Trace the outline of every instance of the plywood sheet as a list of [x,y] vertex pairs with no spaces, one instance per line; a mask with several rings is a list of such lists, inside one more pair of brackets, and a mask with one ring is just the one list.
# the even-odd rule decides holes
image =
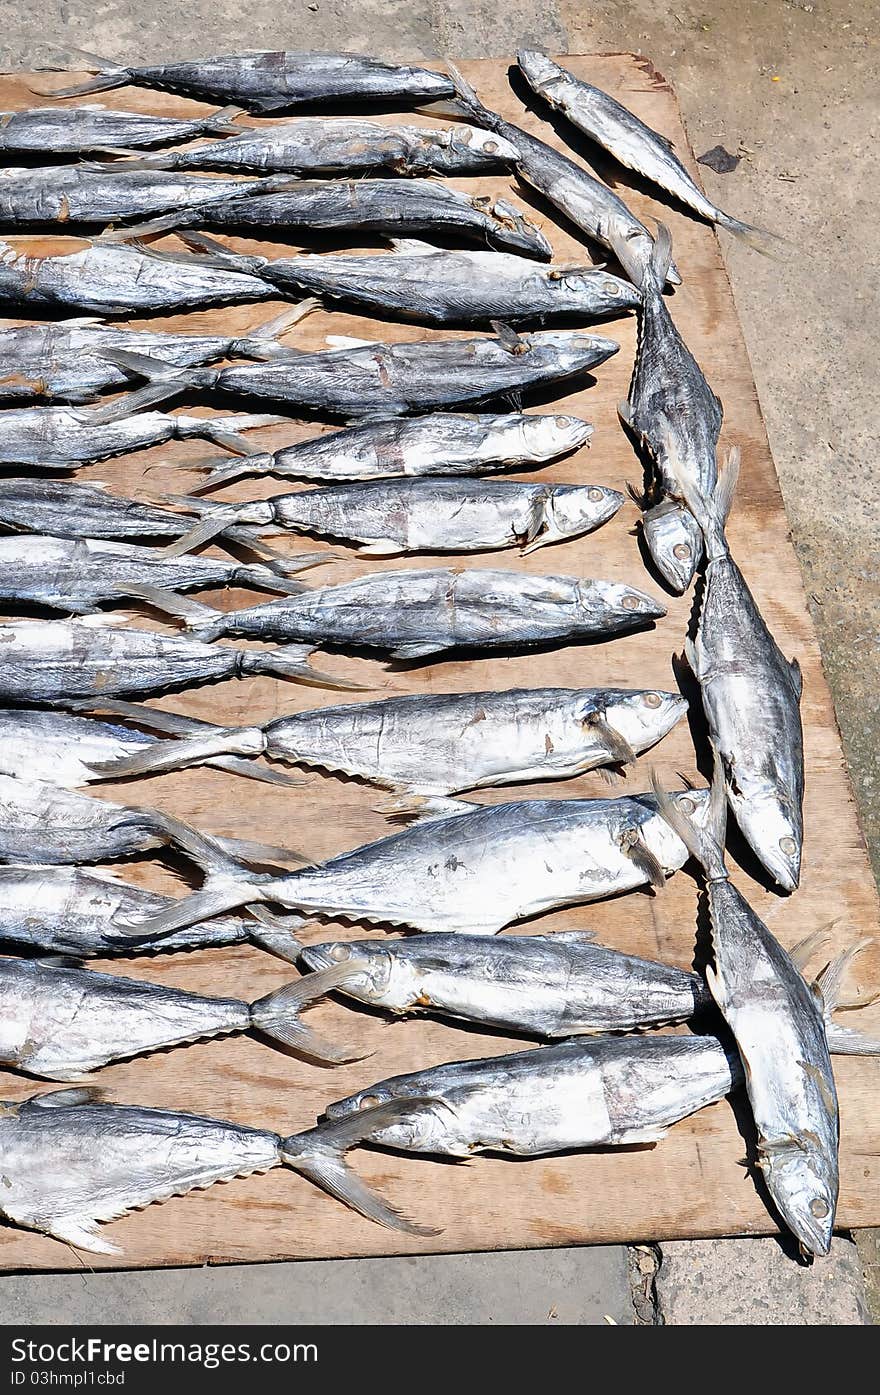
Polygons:
[[[530,1247],[772,1231],[775,1223],[739,1163],[745,1147],[734,1108],[725,1100],[680,1125],[659,1146],[519,1162],[487,1157],[465,1167],[362,1150],[354,1159],[363,1176],[423,1222],[443,1229],[430,1240],[398,1236],[352,1213],[286,1169],[152,1207],[112,1225],[130,1266]],[[807,768],[806,843],[801,890],[788,900],[756,883],[753,863],[736,864],[735,878],[785,945],[834,918],[837,944],[877,932],[879,907],[742,335],[718,244],[711,229],[680,214],[624,176],[618,187],[639,216],[667,220],[685,281],[672,300],[676,321],[725,405],[722,445],[740,444],[744,466],[729,533],[733,549],[783,650],[803,666]],[[207,1042],[104,1069],[99,1082],[113,1100],[192,1110],[288,1133],[312,1125],[326,1104],[391,1073],[517,1048],[521,1042],[423,1020],[392,1024],[337,1002],[314,1009],[316,1027],[375,1054],[365,1061],[331,1070],[296,1061],[249,1037]],[[321,860],[386,832],[373,788],[317,775],[303,788],[285,792],[212,770],[195,770],[103,790],[109,798],[165,809],[209,832],[287,842]],[[671,657],[681,649],[693,601],[666,598],[670,613],[653,630],[594,645],[387,669],[380,661],[333,655],[323,665],[376,686],[372,695],[549,684],[675,686]],[[610,946],[687,966],[692,962],[698,891],[690,872],[681,872],[661,895],[640,894],[544,917],[521,930],[591,927]],[[596,424],[592,447],[542,472],[547,480],[623,485],[640,479],[640,468],[617,421],[616,407],[629,385],[636,323],[628,317],[602,328],[622,344],[619,356],[554,398],[560,410],[584,416]],[[842,1126],[840,1226],[880,1224],[880,1122],[875,1105],[880,1062],[837,1060]],[[99,967],[204,992],[255,998],[285,983],[291,968],[255,948],[108,962]],[[474,557],[473,567],[515,566],[536,574],[562,572],[626,580],[659,595],[662,589],[646,570],[632,531],[637,512],[630,505],[593,537],[521,558]],[[256,722],[334,699],[331,694],[270,679],[250,679],[160,699],[158,705],[224,723]],[[695,171],[674,93],[649,65],[629,54],[566,59],[573,70],[613,93],[674,142]],[[188,442],[92,467],[79,474],[130,496],[180,490],[192,480],[180,468],[215,451],[201,442]],[[505,63],[485,61],[461,65],[488,105],[564,150],[558,130],[514,96]],[[77,1268],[83,1260],[60,1242],[0,1227],[0,1269]],[[329,333],[411,341],[430,331],[322,311],[297,327],[295,343],[318,348]],[[692,734],[685,722],[629,775],[628,789],[645,789],[651,763],[673,782],[679,771],[697,777]],[[103,95],[105,103],[149,112],[192,114],[199,104],[134,88]],[[536,198],[533,208],[561,261],[584,260],[585,245]],[[199,316],[200,323],[241,333],[282,306],[222,308]],[[522,794],[562,798],[606,794],[598,774],[566,783],[522,788]],[[0,110],[35,104],[28,74],[0,77]],[[160,861],[128,864],[125,876],[158,889],[176,885]],[[880,956],[871,949],[854,974],[859,988],[878,987]],[[262,435],[276,447],[324,428],[294,423]],[[509,196],[511,180],[504,178],[458,181],[462,189]],[[2,1074],[0,1098],[23,1099],[35,1086],[21,1076]],[[289,486],[249,481],[221,497],[252,498]],[[367,569],[350,553],[323,576],[340,581]],[[367,933],[330,923],[308,932],[313,940]],[[869,1008],[848,1021],[878,1033],[880,1012]],[[196,320],[186,315],[152,323],[186,331]],[[238,591],[207,600],[238,607],[251,598]],[[281,255],[282,243],[233,241]],[[430,565],[421,559],[369,563],[372,567]],[[510,797],[500,789],[476,796],[485,803]],[[780,306],[779,313],[797,318],[797,306]],[[89,1265],[120,1264],[89,1256]]]

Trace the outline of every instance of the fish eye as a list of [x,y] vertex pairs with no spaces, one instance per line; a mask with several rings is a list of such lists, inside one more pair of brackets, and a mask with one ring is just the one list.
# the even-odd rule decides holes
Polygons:
[[568,424],[568,421],[566,417],[562,416],[555,416],[555,422],[556,426],[563,430]]
[[797,850],[797,845],[793,837],[786,835],[779,840],[779,846],[781,851],[788,856],[794,856]]
[[362,1111],[379,1105],[381,1101],[377,1095],[373,1094],[368,1094],[361,1097],[358,1107]]
[[691,558],[691,548],[689,544],[685,543],[679,543],[674,546],[673,551],[673,555],[677,558],[683,560]]
[[498,144],[494,141],[487,141],[484,146],[484,150],[488,153],[492,154],[498,151]]
[[678,806],[682,812],[688,815],[694,813],[696,807],[693,800],[687,796],[681,796],[678,801]]
[[830,1208],[827,1201],[822,1197],[817,1196],[810,1201],[809,1208],[811,1214],[817,1219],[823,1219],[828,1216]]
[[639,597],[633,594],[627,594],[622,599],[621,604],[624,609],[632,611],[633,610],[637,610],[640,606],[640,601]]
[[644,695],[643,700],[645,706],[656,709],[661,705],[661,698],[659,694],[654,692],[649,692]]
[[338,944],[333,946],[329,953],[329,957],[335,962],[345,962],[350,956],[350,949],[348,945],[344,944]]
[[593,502],[600,502],[604,496],[603,491],[599,488],[594,487],[589,489],[588,494],[588,498]]
[[613,295],[617,292],[617,286],[614,281],[607,280],[602,287],[606,294]]

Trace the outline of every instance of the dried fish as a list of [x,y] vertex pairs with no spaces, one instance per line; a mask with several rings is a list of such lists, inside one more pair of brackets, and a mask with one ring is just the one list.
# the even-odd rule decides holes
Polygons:
[[[514,782],[572,777],[599,766],[627,764],[663,738],[682,717],[688,705],[678,694],[649,690],[544,688],[486,692],[413,695],[303,711],[276,718],[260,727],[221,727],[119,703],[101,704],[101,710],[119,719],[166,725],[171,739],[159,742],[117,726],[109,728],[106,744],[132,742],[132,748],[97,754],[86,746],[75,754],[78,784],[97,777],[115,778],[166,771],[200,763],[224,763],[224,756],[248,770],[245,758],[259,757],[352,775],[410,797],[441,795]],[[7,769],[2,721],[0,716],[0,766]],[[15,713],[10,716],[11,739],[15,733]]]
[[158,847],[173,847],[182,851],[207,871],[225,848],[230,855],[265,864],[303,862],[301,856],[286,849],[238,839],[210,839],[163,811],[118,805],[39,781],[0,775],[0,861],[35,865],[74,864],[115,860]]
[[465,1158],[486,1150],[523,1158],[587,1148],[623,1146],[659,1141],[671,1125],[725,1096],[742,1081],[740,1061],[714,1037],[605,1037],[581,1038],[498,1057],[451,1063],[386,1079],[328,1107],[326,1122],[283,1141],[283,1160],[364,1216],[389,1227],[419,1234],[436,1233],[410,1221],[362,1182],[346,1163],[345,1153],[362,1142],[414,1153]]
[[0,1102],[0,1157],[6,1182],[0,1202],[0,1214],[7,1220],[94,1253],[118,1254],[121,1248],[98,1233],[98,1223],[119,1218],[125,1212],[233,1178],[265,1172],[282,1163],[281,1139],[273,1133],[184,1113],[102,1103],[94,1090],[71,1088],[37,1095],[23,1102]]
[[146,630],[124,628],[111,622],[115,618],[101,613],[73,620],[23,621],[0,623],[0,641],[4,661],[0,671],[0,698],[11,703],[49,703],[73,699],[95,700],[134,695],[145,695],[256,674],[272,674],[322,686],[343,688],[357,686],[310,668],[311,647],[291,645],[272,651],[244,650]]
[[147,587],[130,585],[129,593],[179,618],[206,641],[226,636],[308,641],[317,646],[336,645],[375,648],[389,652],[392,658],[411,660],[460,648],[483,650],[608,637],[665,616],[666,608],[644,593],[621,583],[567,576],[539,576],[499,570],[416,569],[366,574],[340,584],[301,591],[297,596],[224,614],[193,600]]
[[270,192],[275,181],[204,178],[161,171],[116,169],[79,163],[60,166],[0,167],[0,223],[11,225],[59,223],[66,225],[115,223],[124,220],[149,218],[180,209],[196,211],[213,202],[234,198],[246,201],[250,195]]
[[[621,199],[580,165],[484,106],[473,89],[457,71],[453,70],[460,113],[509,142],[517,151],[517,174],[545,197],[592,240],[612,251],[634,284],[640,285],[643,270],[650,258],[653,244],[650,234]],[[679,285],[681,277],[671,261],[667,269],[667,281]]]
[[235,253],[202,235],[185,234],[187,244],[206,250],[206,259],[219,269],[226,267],[273,282],[284,295],[306,294],[344,303],[366,312],[429,323],[469,325],[544,320],[562,316],[589,321],[635,309],[641,298],[629,283],[591,266],[537,266],[519,256],[503,252],[440,249],[416,240],[394,240],[391,254],[311,255],[276,259]]
[[588,423],[569,415],[492,414],[464,415],[444,412],[403,419],[371,421],[343,430],[305,440],[271,453],[250,449],[238,459],[189,465],[189,469],[210,471],[203,488],[247,475],[272,474],[287,478],[329,482],[448,475],[475,475],[512,467],[525,468],[538,466],[587,444],[594,428]]
[[277,297],[277,288],[254,277],[212,266],[186,254],[177,259],[166,251],[160,256],[145,248],[104,242],[87,244],[67,253],[45,256],[31,256],[0,240],[0,303],[20,306],[26,311],[63,307],[100,316],[123,316],[136,313],[155,314],[236,302],[260,301]]
[[[651,884],[658,886],[687,860],[687,848],[658,812],[655,795],[641,795],[615,799],[523,801],[489,806],[442,800],[447,817],[431,817],[388,837],[332,858],[317,868],[276,877],[256,873],[219,853],[202,889],[162,913],[131,924],[132,932],[157,935],[246,904],[273,903],[304,913],[430,931],[492,935],[514,921],[561,906],[580,904]],[[689,790],[671,797],[687,819],[704,820],[708,809],[708,791]]]
[[[707,1016],[716,1006],[703,976],[597,945],[590,931],[566,931],[543,935],[490,937],[440,933],[397,939],[324,942],[302,948],[299,959],[313,972],[289,988],[284,1006],[292,1012],[297,1001],[301,1010],[327,994],[335,992],[397,1016],[431,1014],[546,1040],[598,1033],[640,1030]],[[826,1011],[826,1032],[832,1053],[880,1056],[880,1042],[835,1023]],[[301,1040],[309,1039],[309,1055],[335,1062],[341,1052],[301,1023]]]
[[660,811],[703,866],[710,912],[715,969],[707,968],[708,985],[735,1038],[745,1068],[746,1086],[758,1132],[758,1163],[776,1207],[806,1253],[826,1255],[830,1247],[839,1187],[839,1114],[823,1013],[833,1007],[832,995],[823,1003],[822,981],[809,988],[792,960],[729,879],[723,851],[726,815],[724,770],[716,750],[709,818],[700,829],[682,821],[678,809],[669,805],[662,790],[656,789]]
[[133,936],[129,927],[131,920],[168,910],[175,900],[127,883],[104,869],[63,866],[0,866],[0,941],[31,950],[83,958],[180,951],[252,943],[294,963],[301,947],[293,932],[302,924],[296,917],[274,917],[272,926],[247,918],[229,916],[213,918],[162,937]]
[[[203,739],[206,731],[223,731],[198,720],[136,704],[119,704],[119,714],[126,720],[111,722],[73,712],[20,708],[0,708],[0,773],[18,778],[43,781],[72,789],[106,777],[101,768],[130,760],[157,747],[156,758],[160,760],[167,744],[155,733],[171,733],[183,740]],[[299,783],[282,773],[219,751],[215,756],[205,753],[201,763],[271,783],[290,784]],[[228,737],[228,751],[233,744]]]
[[101,407],[28,407],[3,410],[0,414],[0,464],[67,470],[175,440],[205,438],[217,441],[235,440],[241,432],[282,423],[287,419],[273,415],[251,415],[200,417],[152,412],[128,413],[127,406],[105,414]]
[[703,540],[699,526],[690,511],[676,500],[664,497],[661,502],[645,508],[641,525],[646,547],[660,574],[673,591],[681,595],[687,590],[703,555]]
[[106,108],[97,104],[84,104],[73,108],[44,107],[0,113],[0,151],[5,155],[36,154],[42,157],[59,155],[96,153],[117,147],[136,149],[178,143],[209,135],[238,134],[242,128],[234,123],[234,117],[240,114],[238,108],[227,108],[210,114],[188,118],[174,118]]
[[774,241],[772,235],[728,215],[711,202],[698,186],[675,152],[672,142],[651,128],[608,94],[572,74],[539,51],[524,49],[517,53],[518,66],[532,89],[553,107],[563,112],[575,127],[597,143],[621,164],[654,183],[706,220],[724,228],[759,251],[767,252]]
[[110,361],[150,380],[147,388],[104,410],[104,419],[195,389],[250,394],[282,402],[293,408],[345,417],[384,417],[484,402],[587,372],[619,351],[617,342],[572,331],[518,335],[508,328],[494,337],[390,343],[346,339],[326,351],[293,354],[269,363],[179,369],[118,351],[108,352]]
[[622,493],[599,485],[541,485],[508,480],[398,479],[332,485],[326,488],[283,494],[253,503],[218,505],[186,496],[172,496],[175,501],[201,514],[201,522],[164,551],[167,556],[176,556],[242,523],[258,530],[279,527],[292,531],[313,533],[357,543],[360,555],[385,556],[424,551],[466,553],[520,546],[524,553],[590,532],[613,518],[625,501]]
[[[671,239],[667,227],[658,223],[657,240],[641,281],[642,302],[636,359],[628,399],[619,405],[620,418],[649,453],[656,476],[650,496],[670,499],[693,509],[696,498],[711,498],[717,483],[716,451],[723,415],[722,403],[709,386],[697,362],[681,338],[663,298],[662,290],[671,255]],[[691,583],[701,556],[693,541],[693,529],[683,521],[667,515],[663,528],[646,527],[645,540],[660,571],[676,589],[684,590]],[[675,552],[675,547],[690,548],[690,555]]]
[[408,64],[390,64],[370,56],[348,53],[277,51],[254,51],[153,65],[126,66],[78,49],[66,49],[68,65],[42,64],[41,71],[84,71],[95,75],[88,81],[50,92],[53,97],[77,96],[133,84],[170,90],[210,101],[235,102],[255,112],[265,113],[303,105],[321,105],[355,101],[418,105],[452,95],[452,81],[443,74]]
[[461,124],[448,128],[377,124],[366,120],[301,118],[268,126],[247,128],[227,139],[195,147],[144,157],[136,161],[138,168],[184,170],[205,169],[334,177],[387,171],[398,176],[442,175],[455,176],[498,172],[513,165],[519,156],[516,145],[492,132]]
[[719,753],[724,771],[729,805],[742,832],[760,862],[784,891],[794,891],[799,883],[803,838],[804,755],[800,705],[803,678],[797,660],[787,660],[777,645],[738,566],[730,555],[724,532],[735,489],[739,466],[739,452],[734,448],[724,465],[714,496],[709,500],[683,477],[682,489],[693,490],[689,503],[703,526],[707,559],[704,585],[695,638],[685,642],[685,654],[701,689],[711,740]]
[[434,180],[421,179],[297,180],[289,177],[280,191],[255,193],[245,197],[233,194],[217,202],[173,212],[142,225],[107,235],[115,239],[201,225],[237,228],[279,228],[286,235],[298,230],[308,234],[353,232],[403,237],[425,235],[458,236],[549,261],[553,249],[538,228],[505,199],[464,194]]
[[0,604],[7,602],[36,604],[74,614],[87,614],[103,603],[118,603],[129,594],[129,586],[158,585],[174,591],[235,586],[279,592],[297,591],[299,584],[289,579],[300,571],[333,559],[332,554],[312,553],[264,564],[247,564],[206,556],[167,557],[162,549],[137,546],[127,543],[25,534],[0,537]]
[[309,302],[293,307],[241,336],[195,333],[178,334],[109,326],[90,319],[73,319],[2,328],[0,332],[0,360],[4,366],[0,378],[0,399],[62,399],[65,404],[91,402],[104,391],[117,391],[130,383],[129,375],[99,355],[105,349],[125,349],[180,366],[196,366],[220,359],[241,357],[265,360],[286,352],[278,341],[314,304]]
[[[0,958],[0,1062],[33,1076],[62,1081],[74,1081],[108,1063],[202,1039],[254,1031],[277,1045],[308,1051],[308,1036],[301,1034],[297,999],[288,1007],[289,987],[283,987],[250,1003],[234,998],[213,997],[89,969],[69,960],[27,960]],[[352,1059],[350,1053],[336,1051],[336,1060]]]

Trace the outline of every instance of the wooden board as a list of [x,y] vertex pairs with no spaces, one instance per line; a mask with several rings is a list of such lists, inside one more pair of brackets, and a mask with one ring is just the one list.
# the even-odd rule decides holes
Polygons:
[[[661,1145],[520,1162],[486,1157],[464,1167],[362,1150],[353,1158],[358,1171],[408,1212],[442,1232],[426,1241],[397,1235],[358,1217],[289,1170],[230,1183],[130,1215],[110,1228],[125,1254],[110,1267],[555,1246],[578,1243],[772,1232],[775,1223],[739,1162],[746,1148],[733,1109],[725,1100],[674,1128]],[[667,220],[685,281],[672,300],[676,321],[726,407],[722,445],[740,444],[745,464],[729,531],[732,545],[782,650],[802,663],[807,766],[806,843],[801,891],[789,900],[764,889],[739,865],[734,877],[785,945],[834,918],[837,946],[878,931],[878,905],[751,372],[718,244],[712,230],[647,195],[626,178],[619,187],[639,216]],[[312,1125],[326,1104],[389,1074],[520,1047],[523,1043],[426,1020],[393,1023],[334,1001],[313,1009],[317,1028],[374,1054],[367,1060],[332,1070],[298,1062],[249,1037],[208,1042],[149,1056],[101,1071],[99,1081],[112,1100],[191,1110],[288,1133]],[[102,790],[109,798],[163,808],[209,832],[282,841],[322,859],[386,833],[374,788],[318,775],[305,787],[287,792],[215,771],[197,770]],[[376,694],[553,684],[675,686],[671,659],[681,648],[693,601],[666,599],[670,614],[652,630],[597,645],[387,670],[380,662],[331,655],[324,665],[377,686]],[[638,894],[540,918],[522,931],[590,927],[610,946],[687,966],[692,962],[698,892],[693,875],[682,871],[661,895]],[[556,399],[560,410],[585,416],[595,424],[593,447],[542,472],[540,479],[623,485],[640,479],[640,468],[617,421],[616,407],[628,388],[636,325],[629,317],[600,329],[621,341],[621,354]],[[880,1121],[875,1104],[880,1062],[838,1059],[842,1125],[840,1227],[880,1224]],[[292,977],[289,966],[254,948],[103,963],[100,967],[156,982],[252,999]],[[473,558],[468,565],[624,579],[659,595],[662,588],[646,571],[632,530],[637,512],[630,505],[593,537],[519,558],[497,554]],[[162,700],[158,705],[220,722],[257,722],[333,699],[333,695],[269,678],[211,686]],[[672,139],[695,171],[673,91],[648,65],[630,54],[567,58],[571,69],[610,91]],[[190,479],[177,467],[216,452],[199,441],[96,466],[79,474],[132,496],[185,488]],[[506,63],[485,61],[462,65],[487,103],[564,150],[553,126],[523,107],[509,86]],[[0,1269],[77,1269],[84,1260],[59,1242],[0,1227]],[[333,313],[314,314],[297,329],[294,343],[318,348],[328,333],[413,341],[429,331]],[[692,735],[685,722],[629,775],[627,789],[645,789],[651,764],[674,783],[678,772],[696,774]],[[100,98],[121,108],[190,115],[197,103],[127,88]],[[585,245],[536,200],[537,216],[561,261],[583,261]],[[198,317],[202,324],[242,333],[281,306],[224,308]],[[608,793],[598,774],[565,783],[521,788],[521,794],[563,798]],[[34,104],[26,74],[0,78],[0,110]],[[125,876],[158,889],[176,885],[158,859],[128,864]],[[879,986],[880,956],[874,948],[863,956],[852,978],[861,990]],[[34,1092],[34,1083],[10,1073],[0,1080],[0,1097],[19,1100]],[[249,498],[294,486],[249,481],[220,497]],[[456,182],[474,193],[510,194],[510,178]],[[276,446],[323,428],[292,425],[263,435]],[[367,568],[349,556],[322,576],[342,581]],[[369,933],[329,923],[310,932],[312,940]],[[880,1032],[880,1008],[848,1016],[865,1030]],[[194,328],[194,315],[153,322],[176,329]],[[250,598],[239,592],[216,597],[218,605],[239,606]],[[476,796],[487,803],[511,797],[500,789]],[[279,253],[280,243],[234,243]],[[422,558],[370,566],[430,565]],[[796,318],[796,305],[778,311]]]

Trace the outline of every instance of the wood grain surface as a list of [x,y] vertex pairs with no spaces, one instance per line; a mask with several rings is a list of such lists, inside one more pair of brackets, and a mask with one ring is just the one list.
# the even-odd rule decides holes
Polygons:
[[[770,1232],[777,1225],[740,1161],[751,1141],[745,1105],[724,1100],[677,1126],[656,1146],[519,1161],[485,1156],[466,1166],[362,1150],[351,1157],[364,1178],[440,1235],[423,1241],[378,1228],[285,1168],[153,1206],[113,1224],[108,1234],[125,1249],[122,1259],[79,1255],[56,1240],[0,1226],[0,1268],[6,1270],[199,1264],[237,1261],[515,1248]],[[667,221],[684,282],[670,300],[676,322],[725,406],[722,446],[741,445],[744,466],[729,530],[731,546],[782,649],[803,666],[807,773],[806,840],[801,889],[788,899],[764,887],[741,842],[731,843],[734,878],[785,946],[831,920],[837,947],[878,931],[878,903],[750,367],[718,241],[711,228],[680,213],[629,176],[599,162],[639,217]],[[205,1042],[106,1068],[95,1077],[110,1100],[194,1111],[287,1133],[311,1126],[327,1103],[392,1073],[519,1048],[522,1042],[421,1019],[391,1023],[339,1001],[313,1008],[311,1021],[324,1033],[374,1053],[368,1060],[332,1069],[301,1062],[250,1036]],[[612,522],[590,537],[520,558],[516,553],[477,555],[466,564],[626,580],[665,599],[669,613],[654,629],[597,644],[406,666],[338,654],[321,657],[321,666],[372,685],[364,699],[393,694],[557,684],[676,687],[672,657],[681,651],[694,597],[670,598],[646,568],[633,530],[638,512],[629,502]],[[315,775],[301,789],[279,789],[214,770],[199,769],[99,789],[108,799],[164,809],[209,832],[285,843],[322,859],[383,835],[389,827],[374,807],[382,796],[364,783]],[[693,960],[699,891],[690,867],[671,878],[663,894],[640,893],[542,917],[518,928],[521,932],[590,927],[605,944],[688,967]],[[621,344],[621,352],[588,378],[526,405],[541,410],[547,400],[595,424],[594,444],[533,478],[623,486],[642,472],[616,417],[632,368],[636,322],[630,317],[600,327]],[[880,1118],[876,1106],[880,1061],[836,1059],[842,1121],[840,1227],[880,1224]],[[97,963],[95,967],[208,993],[256,998],[296,975],[290,966],[257,949],[247,947]],[[339,699],[319,689],[263,678],[219,684],[156,700],[164,708],[238,726]],[[570,69],[608,90],[673,141],[696,173],[673,91],[645,61],[626,54],[568,58]],[[208,443],[192,440],[83,469],[77,477],[135,497],[183,491],[194,481],[185,464],[221,453]],[[487,104],[556,146],[588,153],[573,130],[522,104],[501,61],[461,65]],[[674,785],[680,773],[705,781],[706,741],[698,712],[637,765],[620,791],[646,789],[652,764]],[[393,341],[432,335],[433,331],[322,310],[296,327],[291,343],[317,349],[330,333]],[[283,308],[281,302],[152,320],[153,326],[241,333]],[[563,262],[590,260],[586,244],[537,197],[518,189],[514,198],[531,210]],[[119,108],[188,116],[204,107],[169,95],[128,87],[96,99]],[[144,858],[121,869],[132,882],[183,893],[182,865]],[[436,565],[428,558],[362,562],[340,548],[345,559],[314,576],[329,584],[375,568]],[[596,773],[569,782],[521,787],[521,795],[562,798],[608,794]],[[28,73],[0,77],[0,110],[36,105]],[[880,986],[880,955],[874,946],[860,958],[848,986],[863,992]],[[245,500],[300,486],[274,480],[243,482],[216,497]],[[276,447],[331,427],[293,422],[256,437]],[[309,941],[383,933],[326,922],[305,932]],[[510,196],[511,177],[452,181],[470,192]],[[45,1086],[4,1072],[0,1097],[19,1101]],[[880,1008],[847,1014],[847,1024],[880,1033]],[[72,239],[11,238],[30,251],[76,246]],[[230,245],[284,255],[281,242],[229,239]],[[241,591],[205,599],[234,608],[253,599]],[[192,400],[174,409],[215,413],[218,403]],[[279,544],[292,553],[323,545],[292,538]],[[775,311],[797,325],[798,305],[780,304]],[[480,792],[479,802],[504,801],[510,790]],[[430,125],[431,117],[397,117]]]

